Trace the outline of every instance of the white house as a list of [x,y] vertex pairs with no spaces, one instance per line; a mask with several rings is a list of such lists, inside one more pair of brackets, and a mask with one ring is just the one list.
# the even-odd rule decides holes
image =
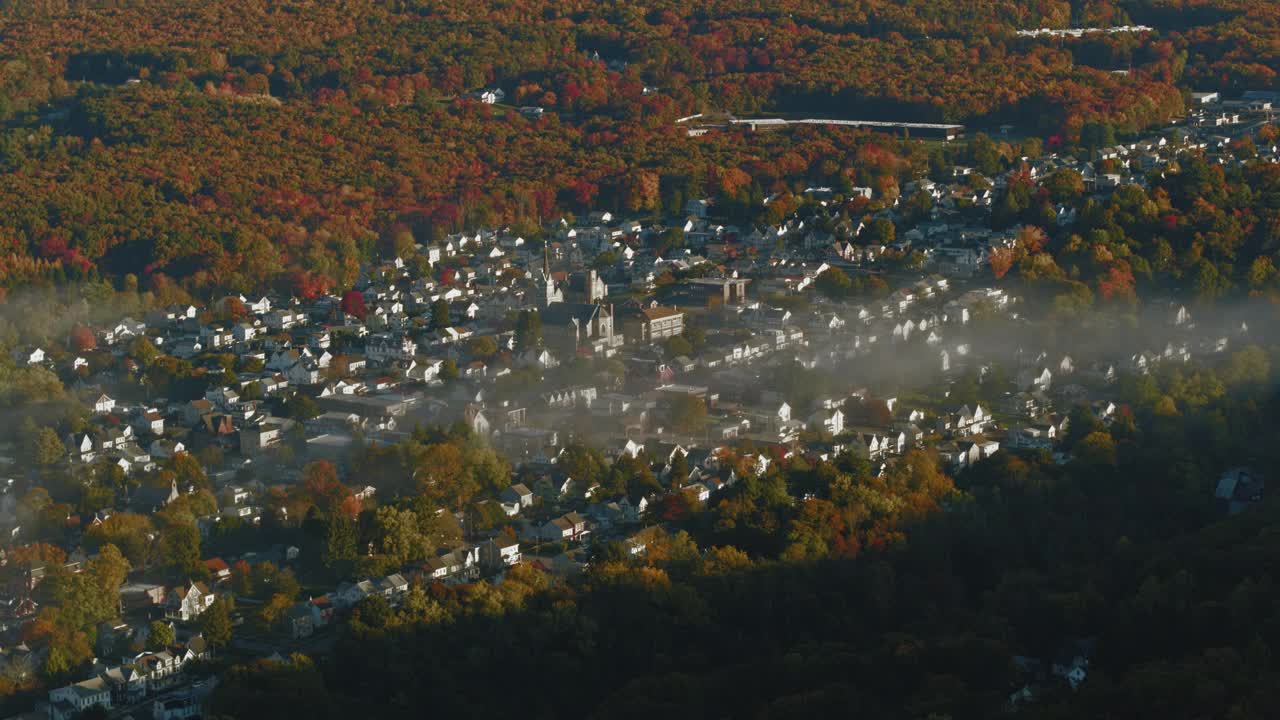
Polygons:
[[166,603],[166,615],[170,617],[184,621],[191,621],[200,615],[212,605],[215,599],[214,595],[204,583],[191,581],[188,586],[175,588],[168,596]]
[[989,411],[979,404],[971,411],[967,405],[962,407],[951,419],[953,424],[948,428],[940,427],[939,431],[949,429],[962,436],[980,433],[991,427],[993,420]]
[[410,379],[425,383],[429,383],[438,378],[440,370],[443,364],[443,359],[426,358],[420,361],[416,360],[411,361],[410,367],[406,371],[406,376]]
[[398,361],[409,361],[413,359],[417,351],[417,344],[407,336],[378,335],[370,338],[366,346],[365,353],[369,360],[377,362]]
[[586,520],[576,512],[572,512],[549,521],[539,528],[538,534],[541,539],[551,541],[568,541],[577,540],[584,537],[589,533]]
[[534,499],[534,494],[527,486],[522,483],[518,483],[510,486],[501,492],[499,499],[503,502],[515,504],[519,508],[526,508],[532,506]]
[[1034,390],[1047,391],[1050,389],[1052,381],[1052,374],[1048,367],[1036,367],[1022,370],[1018,374],[1016,380],[1016,384],[1019,390],[1024,391],[1030,391]]
[[68,720],[93,707],[99,705],[109,710],[112,706],[110,686],[101,676],[53,690],[49,692],[49,717],[53,720]]
[[493,569],[510,567],[520,563],[521,559],[520,545],[517,540],[497,538],[488,541],[481,546],[481,561],[484,566]]
[[809,426],[815,426],[834,435],[840,434],[844,428],[844,414],[839,408],[831,409],[827,409],[823,408],[810,415],[807,422]]
[[13,355],[14,359],[17,364],[25,366],[35,365],[44,362],[46,358],[45,352],[40,348],[34,348],[29,350],[14,350]]

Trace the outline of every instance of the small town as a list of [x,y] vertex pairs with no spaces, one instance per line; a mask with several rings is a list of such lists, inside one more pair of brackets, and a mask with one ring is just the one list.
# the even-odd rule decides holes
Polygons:
[[[1193,154],[1225,167],[1240,164],[1232,149],[1267,125],[1276,94],[1252,93],[1234,102],[1203,92],[1191,117],[1143,140],[1099,146],[1091,159],[1048,152],[994,177],[960,164],[908,184],[890,198],[870,187],[806,187],[802,207],[769,226],[731,226],[713,201],[692,198],[674,218],[630,217],[599,211],[547,221],[536,238],[496,226],[408,244],[403,254],[364,267],[355,286],[313,298],[231,295],[210,304],[148,307],[108,324],[77,327],[64,341],[12,349],[12,365],[64,386],[79,408],[67,418],[24,427],[18,440],[1,450],[0,674],[20,684],[47,668],[89,657],[90,671],[64,686],[40,688],[26,717],[70,720],[100,705],[107,717],[202,718],[223,658],[282,658],[325,652],[354,609],[376,598],[392,607],[424,602],[434,586],[501,585],[510,573],[536,571],[556,582],[580,574],[605,552],[640,557],[703,507],[779,462],[855,458],[875,478],[913,451],[930,453],[952,475],[1006,450],[1042,450],[1062,465],[1072,457],[1059,443],[1079,422],[1104,427],[1123,419],[1116,385],[1162,366],[1218,362],[1256,341],[1244,316],[1203,317],[1179,300],[1147,303],[1128,342],[1086,347],[1042,331],[1041,309],[1001,281],[1010,255],[1045,235],[1032,227],[992,228],[995,201],[1016,175],[1038,186],[1078,185],[1080,196],[1102,204]],[[1233,514],[1260,500],[1266,480],[1243,459],[1223,472],[1206,504]],[[47,602],[87,615],[95,631],[68,636],[33,631]],[[1090,650],[1084,640],[1066,661],[1018,660],[1075,688],[1084,679]],[[1075,225],[1082,202],[1057,203],[1049,227]],[[1280,148],[1258,142],[1258,157],[1280,163]],[[1030,683],[1009,702],[1030,700]],[[849,197],[865,212],[849,214]]]

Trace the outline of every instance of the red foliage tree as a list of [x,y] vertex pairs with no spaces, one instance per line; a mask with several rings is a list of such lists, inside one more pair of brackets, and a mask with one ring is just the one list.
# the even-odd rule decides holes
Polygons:
[[595,184],[585,180],[580,180],[572,186],[573,197],[576,203],[586,208],[590,208],[599,192],[599,187]]
[[363,508],[363,502],[354,495],[348,495],[343,499],[338,508],[338,512],[350,519],[354,519],[358,517]]
[[1111,299],[1132,298],[1134,294],[1134,279],[1128,264],[1123,262],[1119,262],[1110,267],[1105,277],[1099,279],[1098,284],[1099,292],[1104,299]]
[[246,318],[249,314],[247,309],[238,297],[228,297],[224,299],[221,308],[221,316],[225,319],[232,322],[238,322]]
[[354,290],[350,290],[343,295],[341,302],[341,309],[346,314],[360,319],[364,319],[366,312],[365,299],[361,292]]
[[329,283],[328,278],[309,271],[296,271],[291,278],[291,287],[293,291],[302,300],[312,300],[328,291]]
[[69,341],[71,349],[76,352],[86,352],[96,348],[96,337],[91,329],[83,325],[79,325],[71,330]]
[[1014,261],[1014,251],[1010,248],[997,248],[991,252],[989,260],[993,274],[996,279],[1002,278],[1008,273],[1012,266]]

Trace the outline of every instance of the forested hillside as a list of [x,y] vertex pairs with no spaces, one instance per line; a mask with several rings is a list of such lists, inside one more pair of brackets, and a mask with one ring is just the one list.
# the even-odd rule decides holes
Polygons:
[[[644,212],[681,209],[684,198],[750,199],[752,186],[771,192],[801,182],[896,185],[927,170],[927,151],[917,144],[841,131],[815,130],[770,137],[733,132],[690,138],[673,120],[698,111],[809,113],[851,118],[965,122],[979,128],[1006,122],[1058,146],[1073,147],[1101,123],[1124,136],[1178,115],[1188,89],[1233,91],[1276,87],[1279,21],[1275,4],[1229,0],[1197,2],[935,2],[864,0],[823,3],[632,3],[282,2],[12,2],[0,14],[0,287],[40,280],[108,278],[119,286],[130,273],[147,289],[165,287],[166,276],[199,294],[274,287],[307,295],[348,285],[357,262],[411,234],[417,240],[480,224],[517,223],[529,229],[558,214],[599,207]],[[1148,24],[1150,30],[1062,39],[1017,36],[1017,29],[1126,24]],[[489,86],[505,90],[506,102],[488,106],[463,97]],[[535,121],[516,113],[517,106],[539,106],[548,113]],[[998,165],[1007,169],[1026,148],[1013,147]]]

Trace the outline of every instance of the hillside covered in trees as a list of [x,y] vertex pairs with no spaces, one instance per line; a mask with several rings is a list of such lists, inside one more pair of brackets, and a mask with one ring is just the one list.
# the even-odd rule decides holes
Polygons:
[[[345,1],[336,3],[76,2],[9,0],[0,10],[0,288],[30,282],[104,277],[121,286],[130,274],[146,289],[165,289],[169,278],[200,295],[274,287],[304,295],[347,287],[360,260],[403,243],[479,225],[513,223],[532,234],[547,218],[601,207],[639,212],[680,211],[686,198],[707,197],[736,201],[810,182],[892,188],[928,170],[928,152],[920,143],[833,129],[774,135],[727,132],[691,139],[673,120],[700,111],[811,113],[848,118],[963,122],[979,128],[1006,122],[1064,147],[1089,146],[1091,127],[1131,134],[1182,113],[1187,90],[1274,89],[1280,39],[1275,4],[1237,0],[1090,2],[999,0],[960,3],[872,0],[757,3],[493,3]],[[1060,39],[1018,36],[1018,29],[1144,24],[1151,30]],[[504,89],[506,102],[488,106],[469,98],[484,87]],[[516,107],[540,106],[547,114],[530,121]],[[999,164],[1007,169],[1025,149],[1015,146]]]

